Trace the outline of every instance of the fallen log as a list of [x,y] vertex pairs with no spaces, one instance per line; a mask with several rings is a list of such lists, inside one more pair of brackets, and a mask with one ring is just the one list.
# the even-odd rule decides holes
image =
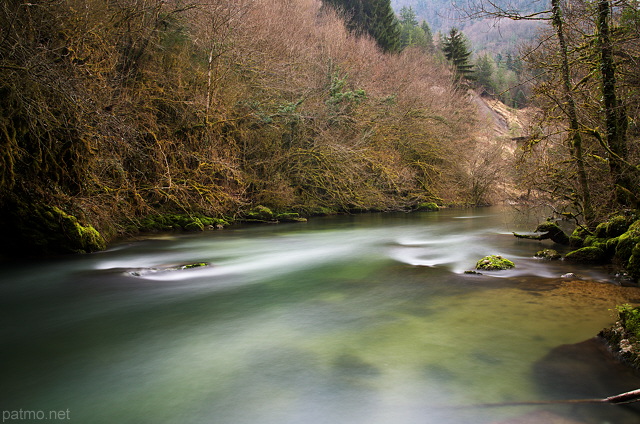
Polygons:
[[555,223],[547,221],[547,222],[541,224],[536,228],[534,232],[541,234],[536,235],[526,235],[520,234],[513,232],[514,236],[518,238],[536,240],[540,241],[541,240],[551,239],[555,243],[563,245],[569,245],[569,238],[559,226]]
[[605,402],[616,404],[622,404],[635,402],[640,400],[640,388],[632,391],[627,392],[617,395],[609,397],[604,399]]
[[523,406],[559,404],[610,404],[621,405],[640,401],[640,389],[635,390],[608,397],[604,398],[580,399],[552,400],[528,401],[509,402],[489,403],[476,404],[470,405],[458,406],[455,408],[483,408],[500,407]]

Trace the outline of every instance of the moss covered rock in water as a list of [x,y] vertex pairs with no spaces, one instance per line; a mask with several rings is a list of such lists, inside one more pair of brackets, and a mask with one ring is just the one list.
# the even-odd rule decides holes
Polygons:
[[307,222],[307,218],[301,217],[298,213],[292,212],[287,212],[283,213],[280,213],[275,216],[275,219],[280,222]]
[[436,203],[432,202],[427,202],[425,203],[421,203],[417,205],[416,210],[419,211],[439,211],[439,207]]
[[47,217],[51,217],[54,227],[58,227],[63,231],[64,240],[60,245],[67,251],[75,253],[85,253],[103,250],[106,248],[106,242],[100,234],[94,227],[89,225],[84,226],[79,223],[76,217],[68,214],[56,207],[45,207]]
[[106,249],[106,242],[99,232],[91,225],[84,225],[74,216],[55,206],[21,203],[14,203],[10,213],[3,213],[2,218],[6,226],[5,234],[9,242],[5,249],[10,248],[9,255],[16,254],[25,254],[38,255],[94,252]]
[[635,368],[640,370],[640,309],[632,307],[631,305],[626,304],[616,307],[620,318],[612,327],[602,330],[599,334],[607,343],[611,349],[611,351],[626,363]]
[[158,215],[151,215],[141,219],[134,230],[145,232],[174,231],[202,231],[206,228],[220,228],[229,225],[225,219],[208,217],[200,214],[186,215],[188,214],[160,214]]
[[602,263],[606,261],[606,254],[604,250],[599,247],[593,246],[589,246],[578,249],[568,253],[565,257],[566,261],[577,263]]
[[476,269],[483,270],[503,270],[513,268],[515,267],[515,264],[511,261],[499,255],[490,255],[492,256],[487,256],[479,260],[476,264]]
[[640,243],[637,243],[632,250],[632,254],[627,263],[626,269],[631,277],[636,281],[640,280]]
[[250,210],[245,214],[245,220],[250,221],[260,221],[264,222],[269,221],[274,221],[274,214],[272,210],[265,206],[261,205],[257,205]]
[[538,251],[534,256],[538,258],[546,259],[551,260],[557,260],[561,258],[561,256],[556,250],[552,249],[543,249],[545,250]]

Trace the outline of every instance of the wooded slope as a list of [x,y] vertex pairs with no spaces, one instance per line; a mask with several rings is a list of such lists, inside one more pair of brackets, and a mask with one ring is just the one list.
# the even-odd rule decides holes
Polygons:
[[212,217],[235,217],[259,204],[280,211],[293,211],[308,215],[316,213],[410,208],[424,201],[465,202],[469,197],[470,185],[465,160],[475,113],[465,96],[455,90],[449,71],[415,50],[393,55],[382,53],[370,39],[351,37],[338,17],[318,0],[242,0],[230,2],[55,0],[39,3],[10,0],[0,5],[0,216],[9,236],[25,249],[55,251],[50,242],[33,240],[60,229],[62,219],[53,207],[97,228],[108,239],[136,228],[140,218],[160,213],[201,214]]

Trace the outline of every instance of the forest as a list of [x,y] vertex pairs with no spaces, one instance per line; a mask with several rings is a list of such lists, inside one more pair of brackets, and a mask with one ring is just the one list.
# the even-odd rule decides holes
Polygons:
[[418,209],[427,205],[463,206],[484,205],[503,200],[543,203],[591,228],[616,211],[638,207],[638,148],[640,13],[636,0],[553,2],[541,12],[468,4],[469,16],[541,24],[533,41],[521,45],[517,65],[527,92],[527,110],[511,112],[526,117],[526,125],[499,136],[488,136],[494,124],[479,116],[473,97],[501,95],[481,80],[496,62],[494,56],[471,56],[472,47],[462,38],[462,68],[447,51],[457,33],[436,36],[419,18],[422,2],[413,12],[408,1],[402,13],[394,14],[389,1],[268,0],[206,1],[53,0],[45,2],[8,1],[0,5],[0,214],[11,251],[35,254],[100,250],[111,240],[141,231],[175,228],[201,230],[243,220],[285,220],[325,214]]
[[156,227],[152,218],[187,217],[187,223],[165,222],[158,225],[201,228],[248,217],[258,205],[273,213],[305,216],[342,212],[412,209],[423,203],[464,203],[469,189],[460,154],[472,150],[472,107],[454,84],[446,66],[423,54],[411,50],[387,55],[372,38],[350,33],[335,10],[316,0],[207,2],[58,0],[39,3],[12,1],[0,5],[0,144],[1,216],[14,251],[42,253],[97,250],[114,237]]

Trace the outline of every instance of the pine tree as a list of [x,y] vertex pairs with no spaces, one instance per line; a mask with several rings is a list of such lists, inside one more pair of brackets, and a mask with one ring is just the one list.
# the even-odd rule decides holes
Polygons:
[[454,65],[456,72],[460,78],[472,79],[473,70],[474,66],[469,61],[471,54],[470,48],[468,46],[468,42],[464,34],[454,27],[453,27],[443,41],[443,47],[442,49],[447,59]]
[[418,29],[418,23],[416,15],[412,8],[405,6],[401,8],[400,13],[401,39],[401,46],[402,48],[413,45],[415,43],[416,33],[416,29]]
[[493,59],[489,55],[485,54],[477,58],[476,65],[476,73],[475,75],[476,79],[476,83],[484,89],[484,91],[490,94],[495,94],[495,85],[493,77],[495,66]]
[[396,15],[391,6],[390,0],[323,0],[324,3],[332,6],[343,13],[346,21],[347,27],[350,31],[358,35],[370,35],[384,51],[391,52],[399,51],[401,46],[400,39],[401,35],[400,24]]
[[425,39],[424,46],[428,52],[433,52],[434,47],[433,42],[433,34],[431,29],[429,25],[426,21],[422,21],[421,28],[423,31],[425,35]]

